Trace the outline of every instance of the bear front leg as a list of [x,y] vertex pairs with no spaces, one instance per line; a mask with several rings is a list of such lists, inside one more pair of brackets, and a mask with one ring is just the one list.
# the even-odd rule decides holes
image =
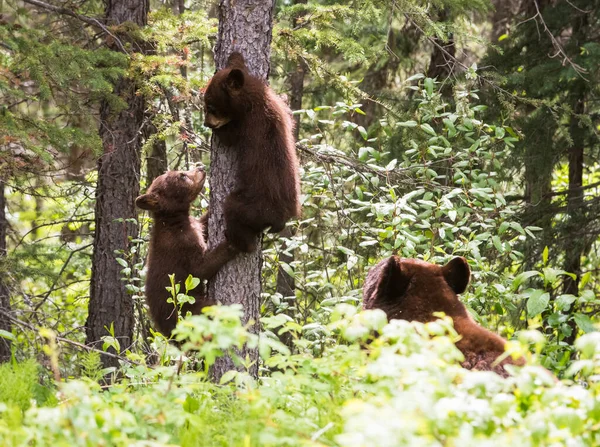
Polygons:
[[227,241],[223,241],[218,246],[213,249],[209,250],[202,254],[198,254],[192,262],[192,270],[190,273],[195,277],[205,280],[211,279],[221,268],[224,265],[236,256],[239,252]]

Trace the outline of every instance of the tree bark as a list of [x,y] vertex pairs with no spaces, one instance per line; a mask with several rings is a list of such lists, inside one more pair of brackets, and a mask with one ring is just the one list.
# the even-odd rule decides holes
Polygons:
[[[6,238],[8,225],[5,212],[6,207],[5,196],[5,187],[4,182],[0,179],[0,329],[11,333],[12,326],[8,316],[11,311],[9,290],[7,282],[7,278],[5,261],[7,252]],[[10,340],[0,337],[0,362],[4,362],[10,360],[11,356],[11,347]]]
[[[442,82],[452,75],[454,71],[456,49],[453,34],[449,33],[447,41],[436,36],[432,39],[435,42],[426,76],[430,78],[437,78],[438,81]],[[440,11],[437,21],[442,22],[449,20],[449,12],[448,8],[445,8]],[[451,89],[446,88],[442,88],[442,93],[446,95],[451,95]]]
[[[121,274],[122,267],[115,261],[119,252],[128,253],[131,239],[137,238],[137,225],[126,220],[136,218],[135,199],[139,193],[141,129],[143,123],[145,103],[144,98],[136,94],[137,86],[132,79],[122,78],[115,84],[114,93],[120,96],[128,106],[119,112],[112,111],[107,101],[101,104],[100,115],[100,134],[103,144],[103,153],[98,162],[98,181],[96,193],[95,228],[90,297],[86,327],[87,343],[102,348],[102,337],[110,334],[107,329],[114,325],[114,334],[119,342],[121,351],[129,348],[132,342],[134,323],[134,307],[132,299],[127,293]],[[106,0],[106,17],[108,25],[119,25],[129,21],[138,26],[146,26],[149,0],[133,0],[126,2]],[[143,44],[131,40],[127,42],[127,36],[118,36],[123,43],[129,43],[134,51],[143,51]],[[113,357],[102,356],[103,366],[118,366],[118,361]],[[110,46],[116,48],[116,42],[110,42]]]
[[[250,73],[266,81],[270,67],[270,47],[272,36],[272,22],[274,1],[246,0],[221,0],[219,8],[219,29],[215,53],[216,69],[222,69],[226,64],[227,59],[231,52],[238,51],[243,55]],[[256,252],[240,255],[224,266],[210,282],[208,292],[210,297],[226,305],[237,303],[242,304],[244,311],[243,323],[249,325],[250,332],[259,333],[259,308],[260,302],[262,257],[259,243]],[[209,248],[213,248],[224,239],[225,222],[223,214],[223,205],[225,197],[235,188],[238,157],[243,155],[243,148],[226,147],[213,135],[211,148],[210,189]],[[214,380],[219,381],[224,373],[234,368],[241,369],[238,364],[237,368],[229,356],[217,359],[212,371]],[[239,355],[251,364],[248,371],[253,377],[258,377],[258,349],[245,347]],[[239,173],[239,175],[252,175],[252,173]]]
[[[151,185],[153,180],[168,170],[167,150],[166,141],[158,138],[153,141],[150,153],[146,158],[147,165],[146,166],[146,182],[148,187]],[[154,124],[149,120],[145,126],[144,133],[144,137],[146,140],[159,131]]]

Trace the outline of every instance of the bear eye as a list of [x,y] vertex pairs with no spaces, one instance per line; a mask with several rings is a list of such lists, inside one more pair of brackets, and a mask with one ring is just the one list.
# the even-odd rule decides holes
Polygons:
[[206,108],[207,113],[214,114],[216,113],[216,111],[215,107],[211,105],[207,105]]
[[180,173],[179,178],[183,180],[187,179],[188,178],[186,173]]

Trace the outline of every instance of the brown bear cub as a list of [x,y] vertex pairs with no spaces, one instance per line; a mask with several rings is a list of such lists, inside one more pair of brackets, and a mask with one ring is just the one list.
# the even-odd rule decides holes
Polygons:
[[366,279],[363,291],[363,309],[382,309],[389,319],[400,319],[425,323],[435,320],[434,312],[443,312],[453,319],[454,327],[461,338],[456,344],[465,357],[462,366],[468,369],[487,370],[493,371],[505,378],[508,374],[502,365],[509,364],[524,365],[523,359],[514,360],[509,357],[503,360],[497,365],[493,365],[497,358],[504,353],[506,341],[499,336],[478,325],[472,318],[463,304],[456,295],[465,291],[470,279],[470,269],[465,259],[461,257],[454,258],[443,267],[418,260],[400,258],[393,255],[371,269]]
[[[147,276],[145,288],[146,299],[151,316],[160,332],[169,338],[177,322],[177,314],[174,304],[166,301],[172,295],[165,289],[170,285],[169,274],[175,274],[175,282],[181,284],[180,292],[185,293],[184,283],[189,274],[202,280],[212,278],[221,267],[235,256],[237,252],[227,243],[221,244],[213,250],[207,252],[206,234],[202,221],[190,216],[190,205],[198,196],[203,187],[206,175],[200,168],[187,171],[170,171],[158,177],[153,181],[146,194],[139,196],[136,200],[137,207],[150,211],[154,222],[151,234],[147,263]],[[198,315],[203,308],[215,304],[206,297],[203,282],[188,294],[196,299],[194,304],[186,304],[181,308],[184,315],[189,311]]]
[[236,52],[230,55],[227,67],[217,72],[210,81],[205,92],[205,125],[213,129],[220,142],[227,146],[234,146],[242,152],[237,170],[237,188],[225,199],[224,210],[226,225],[226,237],[239,251],[250,252],[255,249],[256,236],[269,226],[272,233],[281,232],[289,219],[300,215],[298,162],[296,157],[293,133],[293,121],[288,107],[263,81],[249,74],[242,55]]

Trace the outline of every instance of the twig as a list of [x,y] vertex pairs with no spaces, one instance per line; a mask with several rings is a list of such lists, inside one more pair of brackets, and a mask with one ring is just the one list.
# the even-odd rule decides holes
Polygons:
[[46,301],[54,290],[63,273],[70,261],[73,255],[78,252],[84,250],[93,245],[94,244],[88,244],[71,251],[58,274],[54,282],[42,300],[35,306],[34,311],[37,311]]
[[587,73],[587,70],[574,62],[571,59],[566,53],[558,41],[551,32],[548,28],[544,20],[539,8],[538,1],[534,0],[533,2],[537,12],[536,16],[539,20],[548,36],[549,36],[554,47],[557,52],[554,56],[549,57],[553,58],[560,54],[563,58],[562,65],[564,66],[567,61],[571,66],[582,79],[587,80],[581,73]]
[[[90,346],[84,344],[61,336],[57,336],[56,339],[57,341],[71,345],[90,352],[97,352],[103,355],[114,358],[124,361],[133,365],[141,365],[141,363],[132,360],[125,357]],[[15,317],[9,312],[5,311],[4,309],[0,309],[0,314],[2,314],[14,323],[18,325],[28,329],[34,332],[38,332],[37,328],[30,324]]]
[[116,36],[103,24],[97,19],[79,14],[69,9],[52,5],[38,0],[23,0],[24,2],[46,10],[52,11],[62,15],[66,15],[77,19],[94,27],[97,27],[113,38],[117,44],[120,50],[124,53],[128,53],[120,39]]

